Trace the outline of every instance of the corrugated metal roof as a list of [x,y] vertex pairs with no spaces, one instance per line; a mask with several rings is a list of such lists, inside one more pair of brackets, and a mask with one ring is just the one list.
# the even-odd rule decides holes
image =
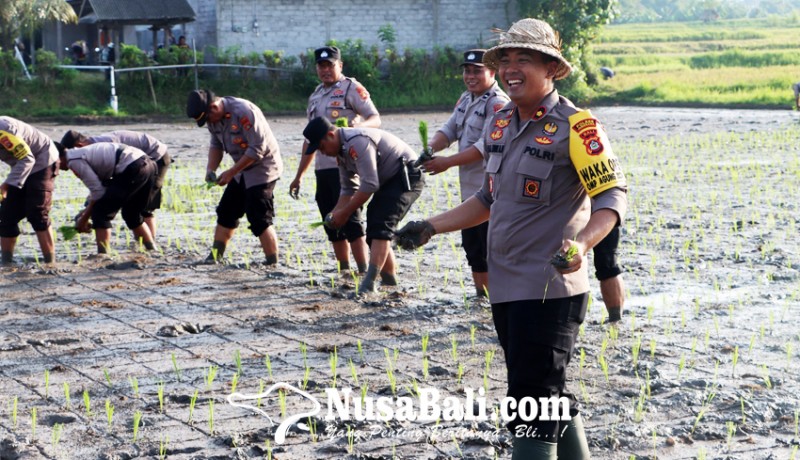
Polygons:
[[81,22],[86,22],[85,18],[99,23],[110,22],[132,24],[145,24],[182,23],[194,21],[196,16],[194,11],[186,0],[88,0],[94,13],[86,15]]

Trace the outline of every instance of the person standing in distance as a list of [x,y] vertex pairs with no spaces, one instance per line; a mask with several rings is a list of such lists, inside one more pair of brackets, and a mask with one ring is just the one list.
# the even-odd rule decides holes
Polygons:
[[0,115],[0,160],[12,167],[5,180],[0,186],[0,248],[2,264],[11,264],[18,237],[20,233],[19,222],[26,217],[36,234],[41,249],[44,263],[52,263],[55,259],[55,249],[49,214],[52,204],[55,177],[58,173],[58,150],[50,138],[35,128],[17,119]]
[[[315,49],[316,69],[320,83],[308,99],[307,116],[309,121],[317,117],[326,117],[333,125],[341,118],[346,118],[348,127],[380,128],[381,124],[380,116],[365,87],[353,78],[345,77],[342,72],[343,65],[339,48],[331,46]],[[299,195],[302,177],[308,169],[311,162],[315,161],[316,190],[315,197],[322,218],[332,211],[338,201],[340,188],[339,171],[335,158],[324,155],[316,155],[314,150],[307,154],[308,143],[304,142],[296,175],[290,185],[290,195],[296,199]],[[328,238],[332,244],[335,256],[341,270],[349,270],[351,250],[359,273],[366,272],[368,253],[361,210],[357,209],[350,217],[345,225],[339,229],[324,228]]]
[[[228,243],[233,236],[241,217],[246,215],[252,232],[260,241],[268,265],[275,265],[278,261],[278,239],[272,223],[275,216],[273,191],[283,169],[283,165],[278,144],[261,110],[249,100],[233,97],[217,97],[209,90],[195,90],[189,93],[187,104],[187,115],[201,127],[208,123],[207,128],[211,135],[206,176],[206,181],[227,187],[216,209],[217,221],[211,253],[205,261],[213,264],[223,257]],[[218,176],[215,172],[219,166],[226,151],[236,163]]]
[[[495,79],[495,71],[486,67],[482,61],[485,49],[473,49],[464,53],[463,76],[466,90],[460,97],[450,118],[434,135],[428,145],[429,155],[451,146],[453,142],[458,141],[458,153],[450,156],[438,156],[423,164],[423,169],[432,174],[439,174],[454,166],[458,166],[461,197],[463,202],[481,188],[484,174],[482,134],[495,112],[501,109],[510,99],[499,87]],[[488,221],[479,225],[462,230],[462,245],[470,266],[477,296],[485,296],[488,291],[487,242]]]
[[544,21],[528,18],[515,22],[508,31],[499,31],[498,45],[485,52],[483,63],[497,70],[511,102],[495,114],[483,138],[488,159],[482,189],[459,206],[424,221],[411,222],[396,233],[400,246],[410,249],[424,244],[435,234],[474,226],[489,219],[488,262],[493,321],[507,362],[508,396],[519,402],[526,398],[568,398],[569,417],[542,420],[541,416],[527,422],[514,413],[508,425],[514,439],[512,460],[588,459],[590,454],[576,400],[566,390],[566,371],[587,306],[589,286],[586,253],[624,219],[627,205],[625,176],[600,122],[587,111],[579,109],[556,92],[554,81],[567,77],[573,68],[561,53],[561,42],[553,29]]

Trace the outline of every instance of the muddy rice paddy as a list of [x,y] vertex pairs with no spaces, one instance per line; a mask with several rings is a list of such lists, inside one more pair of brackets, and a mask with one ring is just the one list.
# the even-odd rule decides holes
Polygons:
[[[287,164],[276,194],[276,228],[281,241],[281,265],[265,269],[257,242],[244,225],[236,236],[225,265],[202,265],[213,233],[214,207],[222,191],[203,187],[207,132],[184,122],[79,126],[92,134],[123,128],[149,132],[168,143],[175,162],[168,179],[158,238],[162,251],[142,255],[120,227],[116,227],[111,258],[98,258],[88,238],[57,242],[58,262],[50,268],[38,265],[35,238],[27,225],[18,248],[18,264],[0,269],[0,459],[264,458],[287,459],[332,458],[390,459],[510,458],[509,433],[493,422],[388,422],[325,420],[325,388],[334,385],[373,397],[409,396],[424,387],[463,399],[465,389],[486,388],[489,407],[505,395],[505,368],[486,303],[475,297],[458,235],[439,235],[424,250],[400,253],[400,286],[369,296],[357,296],[354,277],[337,272],[322,231],[308,226],[319,219],[313,199],[313,174],[306,176],[299,202],[288,198],[288,185],[296,169],[303,119],[269,118]],[[790,459],[797,454],[800,401],[800,289],[797,220],[800,197],[800,118],[796,112],[613,107],[594,110],[607,127],[630,180],[630,207],[620,248],[628,299],[622,324],[608,328],[596,281],[592,281],[594,298],[569,369],[569,388],[581,400],[594,459]],[[227,403],[230,392],[256,394],[277,382],[304,388],[323,403],[323,412],[290,429],[284,444],[275,442],[276,427],[286,416],[310,411],[312,403],[295,393],[273,393],[249,402],[270,417]],[[428,187],[408,218],[424,217],[459,203],[455,171],[428,179]],[[87,192],[69,172],[57,179],[56,226],[70,222]],[[384,126],[418,148],[417,122],[423,118],[433,128],[445,122],[447,112],[384,116]],[[71,126],[41,123],[36,126],[57,139]]]

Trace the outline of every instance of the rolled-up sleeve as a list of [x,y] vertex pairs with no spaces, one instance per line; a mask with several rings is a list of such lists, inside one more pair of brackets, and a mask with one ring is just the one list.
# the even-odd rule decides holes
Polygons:
[[616,212],[619,217],[618,225],[621,225],[624,220],[627,210],[627,193],[625,189],[619,187],[615,187],[600,193],[592,198],[592,212],[595,212],[601,209],[610,209]]
[[[247,141],[248,145],[244,155],[250,157],[256,161],[260,161],[271,152],[267,141],[266,130],[269,128],[263,123],[251,111],[243,117],[240,117],[240,125],[244,132],[244,137]],[[246,128],[251,125],[250,129]]]
[[356,161],[360,185],[357,189],[363,193],[372,194],[378,191],[380,187],[380,183],[377,166],[377,151],[375,145],[370,142],[364,142],[364,147],[358,153]]

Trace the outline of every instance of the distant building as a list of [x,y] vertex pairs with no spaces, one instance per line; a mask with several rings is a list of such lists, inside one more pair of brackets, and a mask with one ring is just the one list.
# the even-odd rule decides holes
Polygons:
[[215,47],[221,49],[237,46],[245,53],[268,50],[283,51],[285,55],[298,55],[315,48],[332,39],[340,41],[361,39],[367,45],[382,45],[377,33],[380,27],[390,24],[396,33],[396,47],[401,51],[405,48],[421,48],[429,50],[435,47],[450,46],[458,50],[488,45],[493,35],[490,29],[496,27],[506,29],[516,18],[517,0],[488,1],[484,0],[341,0],[333,2],[328,0],[188,0],[197,14],[195,22],[186,24],[185,35],[196,42],[197,48]]
[[89,49],[88,64],[98,64],[101,58],[101,54],[105,49],[108,56],[107,48],[110,43],[121,43],[134,44],[145,51],[151,51],[159,44],[168,44],[175,33],[182,33],[184,25],[195,20],[195,11],[187,0],[67,0],[79,17],[78,25],[57,23],[47,25],[42,32],[42,47],[56,52],[60,58],[68,56],[70,44],[83,40]]

